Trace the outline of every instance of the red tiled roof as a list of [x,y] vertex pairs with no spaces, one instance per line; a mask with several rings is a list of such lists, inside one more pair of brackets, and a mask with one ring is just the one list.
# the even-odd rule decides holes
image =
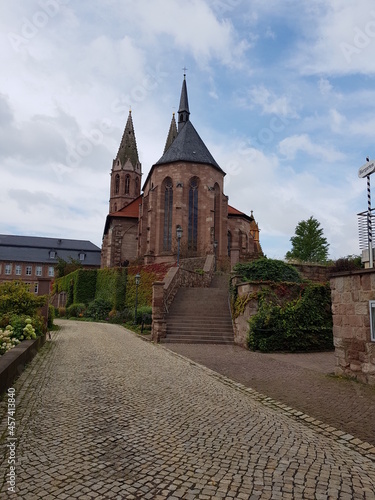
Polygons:
[[228,206],[228,215],[246,215],[242,212],[241,212],[233,207],[229,205]]
[[142,204],[142,196],[139,196],[129,204],[123,208],[119,211],[108,214],[112,217],[121,217],[138,218],[139,214],[139,205]]
[[252,219],[253,218],[244,213],[229,205],[228,206],[228,216],[239,216],[251,221]]

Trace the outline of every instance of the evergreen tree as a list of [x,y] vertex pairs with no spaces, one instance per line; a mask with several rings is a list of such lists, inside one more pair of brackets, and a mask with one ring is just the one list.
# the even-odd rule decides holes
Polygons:
[[323,234],[323,230],[317,220],[311,216],[308,220],[300,221],[296,227],[295,232],[295,236],[291,237],[292,249],[286,253],[286,260],[298,260],[304,262],[311,262],[324,263],[327,261],[329,244]]

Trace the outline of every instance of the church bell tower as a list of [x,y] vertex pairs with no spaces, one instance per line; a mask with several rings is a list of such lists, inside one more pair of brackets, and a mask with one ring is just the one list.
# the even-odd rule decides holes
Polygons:
[[119,211],[130,203],[140,195],[142,170],[139,160],[132,118],[131,111],[130,111],[117,155],[113,162],[111,173],[110,200],[109,213],[114,213]]

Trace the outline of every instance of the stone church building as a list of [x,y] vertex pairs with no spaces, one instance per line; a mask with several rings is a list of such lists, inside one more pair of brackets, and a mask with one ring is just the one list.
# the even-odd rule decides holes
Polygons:
[[181,228],[180,251],[181,258],[199,256],[216,253],[217,258],[229,257],[232,266],[238,261],[253,258],[261,254],[258,226],[253,216],[241,212],[228,204],[228,198],[224,193],[224,179],[225,173],[215,160],[192,124],[190,117],[186,79],[184,74],[177,122],[173,115],[163,154],[150,170],[141,190],[142,168],[139,160],[131,112],[129,114],[118,152],[113,162],[111,174],[109,211],[104,228],[101,262],[102,267],[120,266],[137,260],[145,264],[176,261],[177,253],[177,228]]

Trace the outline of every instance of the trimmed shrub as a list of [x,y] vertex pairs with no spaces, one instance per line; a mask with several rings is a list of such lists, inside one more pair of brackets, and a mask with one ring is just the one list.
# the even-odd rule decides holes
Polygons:
[[86,309],[86,305],[82,303],[75,303],[66,308],[66,315],[68,318],[73,317],[81,317],[83,316]]
[[286,282],[290,282],[301,283],[303,280],[300,273],[291,265],[279,260],[263,257],[248,263],[237,263],[232,269],[246,281],[263,281]]
[[120,324],[126,323],[131,321],[134,320],[134,310],[128,309],[130,308],[126,308],[121,311],[111,311],[109,315],[109,320],[111,323]]
[[[141,324],[144,318],[145,324],[149,325],[151,324],[152,308],[153,307],[147,306],[142,306],[138,308],[137,309],[137,317],[136,322],[137,324]],[[134,319],[134,314],[133,317]]]
[[111,303],[107,300],[101,298],[97,298],[88,305],[85,316],[98,321],[107,319],[112,308]]

